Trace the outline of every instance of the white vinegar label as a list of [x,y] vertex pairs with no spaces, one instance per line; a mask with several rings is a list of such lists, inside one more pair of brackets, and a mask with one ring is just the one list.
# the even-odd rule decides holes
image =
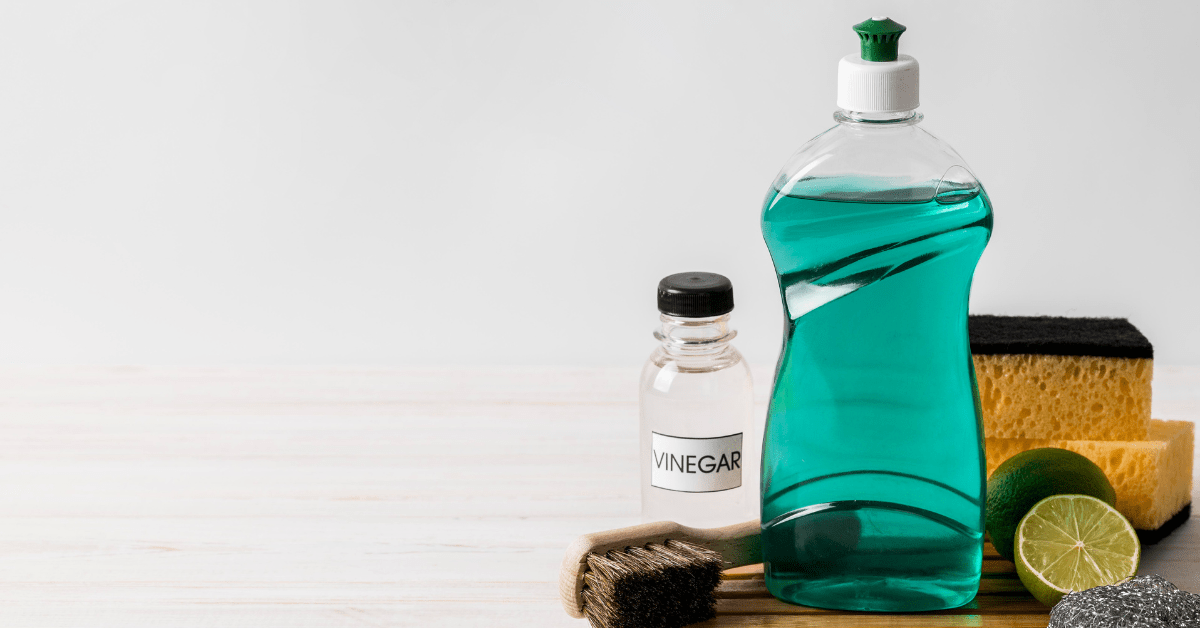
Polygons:
[[740,487],[742,483],[742,433],[719,437],[703,438],[676,437],[652,432],[651,455],[651,485],[658,488],[684,492],[716,492]]

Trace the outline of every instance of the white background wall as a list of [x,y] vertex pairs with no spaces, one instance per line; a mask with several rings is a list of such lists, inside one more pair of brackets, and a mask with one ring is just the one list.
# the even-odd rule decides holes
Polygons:
[[1200,131],[1195,33],[1200,3],[1188,2],[687,2],[151,2],[5,3],[0,19],[0,363],[133,363],[628,364],[640,362],[653,346],[654,286],[662,275],[692,269],[720,271],[735,281],[739,345],[754,363],[774,361],[783,317],[771,265],[759,232],[760,201],[779,167],[804,141],[832,124],[837,59],[857,48],[851,24],[884,13],[909,26],[900,48],[921,61],[924,126],[959,149],[988,189],[996,209],[996,232],[976,275],[971,309],[991,313],[1127,316],[1155,342],[1159,363],[1200,364],[1198,312]]

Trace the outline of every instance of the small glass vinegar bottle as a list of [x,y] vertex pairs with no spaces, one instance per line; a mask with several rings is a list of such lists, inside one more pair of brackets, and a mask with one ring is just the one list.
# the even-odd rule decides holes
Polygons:
[[758,519],[758,473],[761,450],[761,426],[755,426],[751,372],[741,354],[729,343],[737,333],[728,326],[733,302],[732,284],[726,277],[712,273],[690,272],[667,276],[657,286],[661,328],[654,335],[660,342],[643,369],[640,384],[640,442],[642,521],[668,520],[695,527],[715,527]]

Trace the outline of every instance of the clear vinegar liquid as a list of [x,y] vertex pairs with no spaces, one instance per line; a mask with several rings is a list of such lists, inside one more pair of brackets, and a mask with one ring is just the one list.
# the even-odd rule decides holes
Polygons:
[[935,198],[932,190],[908,190],[874,195],[869,203],[771,194],[763,211],[763,231],[777,271],[788,320],[768,415],[762,465],[762,511],[765,578],[770,593],[786,601],[824,608],[891,612],[947,609],[967,604],[977,592],[982,560],[985,472],[978,401],[966,327],[969,290],[974,268],[991,234],[992,212],[985,194],[979,189]]
[[[640,404],[641,424],[640,438],[642,518],[645,522],[672,521],[693,527],[707,528],[742,523],[758,516],[758,482],[762,435],[761,421],[754,421],[753,390],[749,369],[740,353],[731,347],[718,358],[698,368],[687,368],[658,350],[646,365],[641,378]],[[662,489],[651,485],[651,431],[686,438],[703,438],[743,433],[743,447],[739,461],[742,481],[739,487],[716,492],[690,493]]]

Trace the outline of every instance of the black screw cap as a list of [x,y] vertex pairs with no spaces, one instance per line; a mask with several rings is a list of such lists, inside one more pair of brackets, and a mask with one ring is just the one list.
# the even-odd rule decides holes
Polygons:
[[722,315],[730,312],[734,307],[732,284],[729,279],[719,274],[702,272],[686,272],[671,275],[662,279],[658,285],[657,296],[657,304],[660,312],[667,315],[688,318],[702,318]]

